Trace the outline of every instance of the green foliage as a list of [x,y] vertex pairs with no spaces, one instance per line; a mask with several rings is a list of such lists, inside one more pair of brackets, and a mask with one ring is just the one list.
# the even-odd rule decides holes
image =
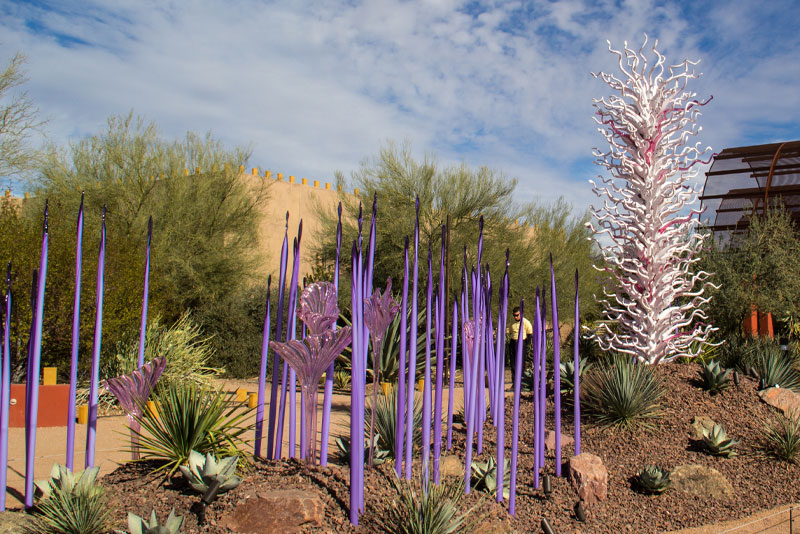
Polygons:
[[782,414],[777,417],[775,422],[766,425],[764,429],[766,452],[771,456],[777,459],[792,463],[797,463],[800,458],[800,418],[796,417],[788,417]]
[[[51,478],[46,484],[45,496],[37,505],[36,513],[30,522],[22,529],[29,534],[104,534],[108,530],[109,512],[104,489],[95,482],[99,469],[97,467],[84,471],[76,482],[70,470],[63,466],[55,465],[51,471]],[[45,489],[40,482],[37,487]]]
[[722,368],[718,361],[710,360],[711,361],[701,363],[702,369],[698,372],[702,381],[702,388],[713,394],[720,393],[729,387],[729,376],[732,370]]
[[[573,359],[569,359],[560,363],[560,383],[562,395],[565,395],[568,402],[572,402],[572,398],[571,396],[574,392],[574,375],[575,367]],[[579,379],[583,379],[584,376],[593,365],[587,358],[580,357],[579,362]]]
[[762,388],[771,387],[776,385],[795,391],[800,391],[800,376],[795,355],[788,351],[783,350],[775,340],[765,340],[751,343],[748,347],[749,354],[747,360],[749,369],[759,379]]
[[[573,286],[575,269],[579,269],[582,296],[597,293],[597,275],[591,264],[596,255],[585,225],[586,215],[574,216],[571,207],[562,199],[550,206],[519,203],[515,191],[518,182],[486,167],[470,168],[465,164],[442,168],[433,158],[415,161],[408,145],[397,146],[391,143],[381,148],[377,158],[364,161],[351,177],[352,185],[361,191],[360,197],[340,196],[343,206],[343,249],[348,250],[357,233],[356,221],[360,202],[365,208],[365,227],[368,233],[373,193],[378,195],[378,214],[374,280],[384,280],[389,276],[399,284],[403,273],[403,250],[405,237],[410,236],[412,249],[416,195],[420,200],[420,281],[427,277],[427,247],[431,246],[437,272],[441,240],[441,228],[450,217],[449,240],[450,268],[448,274],[448,318],[450,304],[459,291],[461,280],[461,258],[466,245],[469,264],[475,264],[479,217],[484,216],[484,244],[482,262],[490,265],[492,274],[499,280],[505,268],[505,250],[510,249],[511,299],[532,294],[536,284],[549,279],[549,251],[553,252],[558,287],[565,291]],[[336,248],[335,231],[337,219],[335,210],[321,210],[324,217],[318,235],[317,253],[320,263],[329,264],[334,261]],[[594,300],[586,298],[581,301],[583,314],[598,308]],[[562,299],[561,317],[570,317],[568,299]],[[349,303],[349,285],[340,296],[340,303]],[[343,185],[344,177],[339,173],[338,182]],[[349,262],[349,254],[344,254],[344,263]],[[419,291],[424,294],[424,281]]]
[[[498,467],[494,456],[489,456],[486,462],[472,461],[472,482],[475,488],[482,490],[491,495],[496,497],[497,489]],[[504,472],[503,479],[504,483],[503,492],[503,498],[508,500],[510,489],[510,460],[504,459]]]
[[[199,325],[187,311],[171,326],[167,327],[157,318],[149,322],[146,332],[144,360],[148,362],[158,356],[166,357],[167,365],[160,379],[163,384],[188,381],[207,386],[211,385],[213,378],[222,373],[222,369],[209,366],[215,354],[211,345],[211,339],[203,335]],[[128,374],[137,368],[138,358],[138,337],[127,342],[118,344],[114,358],[107,361],[103,374],[107,378]]]
[[128,514],[129,534],[176,534],[180,532],[183,524],[183,516],[175,516],[173,509],[170,513],[164,525],[159,525],[154,509],[151,513],[150,521],[148,521],[130,512]]
[[771,312],[774,317],[794,319],[800,318],[800,279],[797,275],[797,266],[800,262],[800,240],[797,233],[797,228],[789,213],[784,208],[773,208],[762,214],[751,217],[749,229],[743,234],[734,236],[728,243],[716,243],[703,257],[701,269],[714,273],[712,280],[720,288],[709,292],[712,299],[707,307],[711,321],[719,329],[720,338],[725,339],[740,333],[743,321],[750,313],[753,305],[762,313]]
[[26,92],[17,90],[27,82],[23,68],[26,58],[18,51],[9,61],[4,70],[0,70],[0,115],[2,122],[0,129],[0,176],[5,177],[15,174],[26,173],[31,171],[35,167],[40,155],[29,143],[31,135],[42,126],[42,122],[38,119],[38,110],[29,98]]
[[193,489],[203,494],[208,490],[209,486],[216,482],[220,484],[218,493],[223,493],[238,486],[242,479],[234,474],[238,463],[238,456],[232,456],[222,459],[218,462],[215,456],[209,452],[204,455],[192,450],[189,457],[188,466],[180,466],[180,470]]
[[703,436],[702,442],[706,449],[711,453],[718,456],[722,456],[728,458],[732,458],[737,454],[734,448],[739,444],[738,440],[728,438],[725,430],[721,425],[715,424],[711,429],[703,428],[702,432]]
[[602,425],[632,427],[637,421],[648,426],[647,419],[656,417],[659,412],[659,402],[665,391],[664,383],[653,367],[642,364],[635,364],[630,357],[618,356],[599,364],[587,377],[582,392],[582,404]]
[[669,471],[653,465],[647,465],[637,476],[637,482],[640,488],[646,493],[657,494],[663,493],[671,484]]
[[143,429],[139,434],[141,455],[143,459],[156,459],[165,461],[156,471],[164,470],[171,474],[188,461],[192,450],[202,454],[209,453],[219,456],[243,456],[244,435],[255,423],[250,417],[253,411],[240,403],[228,402],[226,393],[190,382],[174,382],[158,388],[151,398],[159,408],[157,415],[144,408],[142,417],[135,417]]
[[438,486],[429,480],[427,484],[421,481],[417,483],[404,480],[396,480],[393,476],[391,480],[398,496],[393,501],[385,527],[392,534],[452,534],[469,531],[473,523],[468,520],[472,509],[462,513],[459,506],[463,493],[463,482],[458,478],[443,480]]
[[333,385],[334,389],[338,390],[342,390],[349,389],[351,382],[351,372],[349,369],[335,368],[333,376]]
[[[4,206],[0,211],[0,248],[3,262],[13,260],[13,288],[16,298],[12,346],[13,359],[17,367],[24,366],[26,331],[30,323],[29,297],[32,270],[38,266],[44,201],[50,200],[50,243],[42,363],[68,369],[71,340],[75,261],[75,228],[81,192],[85,190],[85,220],[80,321],[81,354],[90,354],[94,327],[95,283],[101,207],[107,204],[106,289],[104,299],[103,358],[108,357],[119,343],[129,341],[139,329],[148,216],[153,215],[154,227],[151,250],[149,317],[161,317],[167,326],[178,319],[185,309],[199,310],[250,284],[254,267],[260,259],[255,255],[259,209],[266,197],[266,182],[240,175],[237,168],[249,158],[245,149],[228,150],[210,136],[201,137],[190,133],[181,141],[163,140],[155,126],[130,117],[111,117],[106,131],[74,143],[66,151],[51,147],[41,164],[40,174],[33,183],[34,196],[17,207]],[[91,358],[81,358],[81,374],[86,376]]]

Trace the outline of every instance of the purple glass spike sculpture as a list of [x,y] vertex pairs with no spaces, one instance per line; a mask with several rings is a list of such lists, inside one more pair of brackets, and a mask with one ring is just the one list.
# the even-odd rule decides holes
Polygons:
[[383,339],[387,329],[401,307],[392,299],[391,290],[391,278],[387,278],[386,290],[382,293],[378,288],[369,298],[364,299],[364,322],[370,332],[373,358],[373,382],[372,405],[369,439],[370,448],[369,461],[369,466],[373,467],[374,451],[374,446],[373,442],[376,404],[380,369],[380,360],[382,353]]
[[5,313],[2,356],[2,385],[0,389],[0,512],[5,511],[7,483],[8,449],[8,431],[10,400],[10,321],[12,306],[11,277],[11,262],[8,262],[6,284],[7,288],[4,300]]
[[82,243],[84,216],[84,194],[82,193],[77,222],[76,239],[75,284],[73,307],[72,340],[70,367],[70,384],[68,404],[66,466],[72,471],[74,460],[74,450],[76,395],[78,367],[79,334],[80,326],[80,304],[82,261]]
[[93,346],[90,383],[89,406],[89,417],[87,427],[87,433],[85,459],[85,468],[94,467],[98,402],[99,367],[102,335],[102,328],[105,262],[106,236],[105,220],[106,208],[104,204],[102,212],[101,234],[97,273],[95,327]]
[[156,383],[162,374],[166,365],[166,358],[158,357],[129,374],[106,380],[104,384],[105,388],[113,394],[127,414],[131,436],[131,451],[133,460],[139,460],[138,448],[140,425],[138,419],[143,416],[147,400]]
[[148,221],[148,231],[146,251],[145,271],[144,280],[143,301],[140,328],[140,334],[138,352],[138,367],[142,367],[144,364],[145,340],[146,334],[147,316],[149,293],[150,256],[153,222],[151,215]]

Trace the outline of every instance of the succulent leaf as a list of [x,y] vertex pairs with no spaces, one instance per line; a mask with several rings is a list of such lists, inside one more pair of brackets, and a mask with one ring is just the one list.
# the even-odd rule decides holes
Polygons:
[[192,450],[189,460],[189,467],[181,466],[180,470],[192,488],[200,493],[205,493],[216,480],[220,483],[219,493],[223,493],[238,486],[242,479],[234,474],[238,463],[238,456],[227,457],[218,462],[213,454],[209,453],[204,456]]
[[706,448],[713,454],[730,458],[734,457],[737,453],[734,449],[740,442],[734,439],[728,439],[726,432],[721,425],[715,425],[710,429],[703,429],[703,442]]
[[670,486],[670,473],[666,470],[654,465],[648,465],[638,474],[638,482],[641,488],[648,493],[659,494],[665,491]]

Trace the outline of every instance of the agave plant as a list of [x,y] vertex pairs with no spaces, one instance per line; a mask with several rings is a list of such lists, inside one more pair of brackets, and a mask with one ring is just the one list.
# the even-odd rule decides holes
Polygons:
[[218,493],[223,493],[238,486],[242,479],[234,474],[238,463],[238,456],[232,456],[222,459],[218,462],[214,455],[210,453],[202,454],[192,449],[189,458],[188,466],[180,466],[180,469],[192,488],[201,493],[205,494],[210,486],[216,482],[220,483]]
[[718,362],[714,360],[702,363],[702,368],[699,373],[702,380],[703,389],[707,390],[712,394],[716,394],[728,388],[729,386],[729,376],[732,370],[722,368]]
[[638,484],[643,491],[653,494],[659,494],[664,492],[670,485],[670,472],[654,465],[649,465],[640,471],[637,477]]
[[[574,391],[574,360],[570,359],[563,361],[560,364],[560,376],[561,392],[569,402],[572,402],[572,395]],[[582,356],[579,361],[579,379],[594,365]]]
[[142,415],[146,402],[156,383],[161,376],[166,366],[166,358],[158,357],[129,374],[105,380],[104,387],[116,397],[120,405],[126,412],[128,418],[131,435],[131,446],[132,460],[139,459],[138,433],[140,426],[138,419]]
[[284,359],[294,370],[301,384],[305,416],[306,447],[305,458],[307,463],[316,463],[316,446],[317,396],[319,383],[322,375],[352,339],[352,327],[345,327],[334,330],[330,329],[335,323],[339,311],[336,305],[336,290],[334,285],[328,282],[321,282],[308,285],[302,293],[300,309],[296,314],[307,325],[308,335],[302,340],[289,340],[285,342],[270,341],[270,348]]
[[[350,439],[347,437],[337,437],[334,441],[336,449],[333,454],[335,459],[343,465],[350,465]],[[378,436],[373,436],[373,444],[375,448],[374,465],[378,465],[383,463],[391,458],[391,455],[389,451],[380,447]],[[365,449],[370,448],[370,444],[365,437]]]
[[[373,355],[381,354],[383,341],[387,329],[401,307],[392,299],[391,290],[391,278],[388,278],[386,287],[383,293],[378,289],[368,298],[364,300],[364,322],[369,330]],[[377,358],[373,358],[373,383],[372,406],[376,406],[377,402],[378,384],[380,378],[379,373],[380,368],[377,363]],[[369,443],[373,445],[373,439],[375,423],[375,409],[372,409],[369,432]],[[374,446],[370,446],[369,461],[369,466],[373,466]]]
[[[494,457],[490,456],[486,462],[482,462],[472,461],[472,482],[477,489],[481,489],[492,495],[496,495],[497,491],[497,476],[498,474],[497,463]],[[503,498],[507,500],[509,498],[510,484],[510,461],[506,458],[504,462],[503,486]]]
[[719,456],[723,456],[727,458],[732,458],[737,454],[733,447],[738,445],[740,441],[733,439],[728,439],[726,432],[721,425],[715,424],[711,429],[705,428],[702,430],[703,438],[703,443],[707,450],[713,454]]
[[29,523],[24,526],[23,531],[28,534],[105,534],[108,528],[109,512],[104,489],[95,481],[100,468],[96,467],[84,471],[76,481],[74,475],[68,468],[56,464],[51,471],[51,478],[43,482],[35,483],[45,496],[37,505],[37,512]]
[[[129,534],[176,534],[180,532],[184,521],[183,516],[176,516],[173,509],[170,513],[164,525],[160,525],[158,521],[154,509],[151,513],[150,520],[148,521],[130,512],[128,514],[128,524]],[[122,534],[126,534],[120,531],[116,531]]]

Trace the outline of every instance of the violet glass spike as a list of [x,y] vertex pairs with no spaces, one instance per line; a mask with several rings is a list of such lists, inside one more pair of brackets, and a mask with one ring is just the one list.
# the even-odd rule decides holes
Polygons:
[[330,329],[336,323],[339,313],[337,301],[337,292],[335,286],[329,282],[318,282],[309,285],[304,289],[300,298],[300,308],[297,312],[297,316],[303,321],[307,328],[309,335],[318,335]]

